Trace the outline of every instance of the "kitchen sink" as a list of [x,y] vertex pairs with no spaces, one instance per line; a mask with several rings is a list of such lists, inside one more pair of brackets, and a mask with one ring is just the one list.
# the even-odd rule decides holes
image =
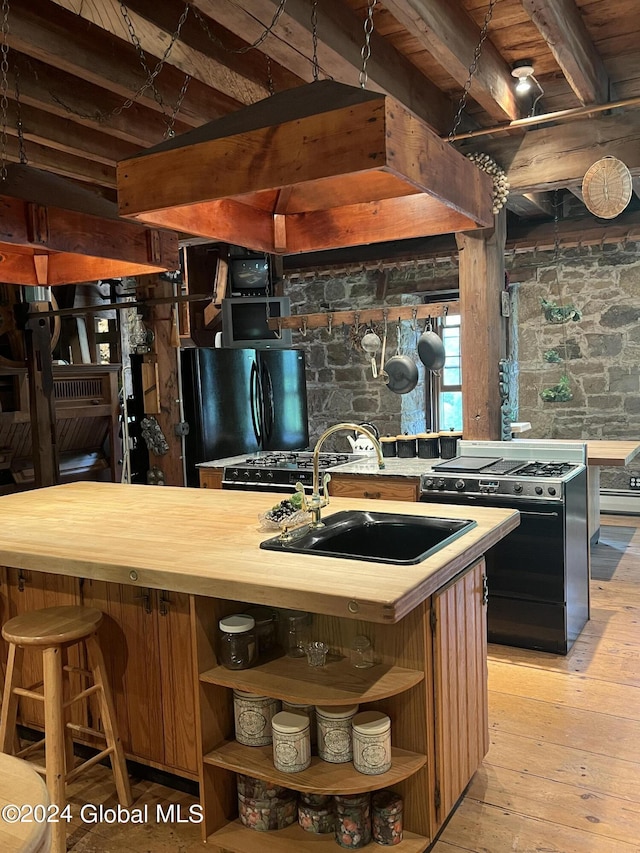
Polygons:
[[338,512],[323,518],[324,528],[311,529],[308,525],[291,532],[286,540],[279,536],[260,542],[260,548],[295,553],[309,553],[324,556],[373,561],[395,564],[407,565],[419,563],[477,525],[474,520],[419,516],[391,513],[352,510]]

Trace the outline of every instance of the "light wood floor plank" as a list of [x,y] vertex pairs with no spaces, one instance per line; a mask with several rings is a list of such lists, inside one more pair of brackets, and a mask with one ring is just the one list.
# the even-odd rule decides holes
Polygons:
[[491,734],[491,746],[484,763],[522,773],[526,773],[543,778],[548,782],[550,790],[554,788],[553,782],[566,783],[605,795],[611,795],[640,805],[640,767],[637,763],[606,755],[583,751],[573,747],[555,744],[506,732],[493,730]]
[[598,709],[599,713],[640,721],[640,704],[638,700],[638,688],[630,685],[606,682],[583,675],[577,677],[572,674],[546,670],[529,666],[517,666],[494,659],[489,662],[489,688],[492,692],[508,694],[521,697],[535,696],[537,700],[549,702],[567,707],[588,710]]
[[[475,853],[554,853],[638,853],[639,849],[637,842],[629,844],[615,839],[604,838],[586,829],[580,830],[553,823],[547,819],[542,820],[521,815],[513,811],[489,805],[467,796],[461,803],[452,819],[441,834],[442,841],[450,842]],[[444,853],[437,841],[431,853]]]
[[568,784],[556,783],[551,787],[546,779],[529,774],[520,773],[486,763],[475,775],[467,792],[467,796],[490,805],[516,812],[522,815],[574,828],[628,844],[633,844],[640,836],[640,804]]

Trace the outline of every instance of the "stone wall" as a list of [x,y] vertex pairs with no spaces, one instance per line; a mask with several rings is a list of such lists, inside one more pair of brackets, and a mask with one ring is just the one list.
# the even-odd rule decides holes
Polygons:
[[[518,270],[530,269],[513,288],[513,333],[519,364],[519,419],[532,422],[532,430],[525,436],[534,438],[640,440],[640,243],[560,250],[556,264],[553,252],[517,256]],[[630,475],[640,468],[640,458],[628,468],[602,469],[600,485],[604,488],[628,489]],[[554,303],[567,314],[574,307],[580,315],[561,323],[548,322],[541,305],[543,299]],[[571,399],[564,402],[545,401],[540,394],[560,385],[563,376],[567,376]]]
[[[340,421],[373,422],[383,434],[424,431],[426,427],[425,371],[416,354],[416,336],[420,330],[413,331],[409,322],[401,322],[401,351],[414,357],[419,369],[419,381],[414,391],[404,395],[395,394],[379,379],[373,379],[370,360],[359,345],[363,329],[356,336],[354,327],[334,327],[330,335],[327,329],[308,331],[306,336],[294,329],[292,342],[306,351],[310,438],[312,445],[325,428]],[[360,272],[331,278],[326,276],[285,282],[285,292],[291,299],[293,313],[300,315],[330,310],[337,311],[422,303],[421,297],[410,292],[402,297],[391,297],[385,301],[376,299],[376,275],[372,272]],[[395,355],[397,346],[396,320],[390,307],[388,326],[387,356]],[[416,272],[390,271],[390,282],[404,281],[409,292],[415,286]],[[337,436],[333,445],[336,449],[349,450],[346,438]],[[374,329],[383,338],[383,326],[379,322]]]

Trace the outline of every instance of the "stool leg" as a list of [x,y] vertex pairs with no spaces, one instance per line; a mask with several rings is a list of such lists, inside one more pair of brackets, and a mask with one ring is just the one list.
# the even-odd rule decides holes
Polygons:
[[0,727],[0,751],[5,753],[12,754],[17,740],[17,733],[16,724],[18,704],[18,696],[13,691],[14,687],[21,686],[21,678],[24,649],[11,643],[9,649],[5,680]]
[[[66,806],[64,714],[63,704],[64,700],[62,658],[61,647],[43,648],[44,707],[46,744],[45,751],[46,783],[52,805],[62,810]],[[66,853],[66,822],[51,823],[52,836],[51,853]]]
[[[70,719],[71,710],[68,706],[63,712],[64,739],[65,749],[65,773],[69,774],[74,766],[74,761],[73,740],[71,730],[66,726]],[[63,679],[63,693],[65,704],[71,697],[71,686],[69,672]],[[61,650],[63,670],[68,663],[68,647],[63,647]]]
[[117,726],[114,705],[109,682],[107,676],[102,652],[95,633],[85,640],[90,668],[93,674],[95,684],[100,686],[98,693],[102,723],[106,738],[107,745],[114,748],[111,754],[111,765],[119,801],[125,807],[130,806],[132,801],[129,782],[124,753]]

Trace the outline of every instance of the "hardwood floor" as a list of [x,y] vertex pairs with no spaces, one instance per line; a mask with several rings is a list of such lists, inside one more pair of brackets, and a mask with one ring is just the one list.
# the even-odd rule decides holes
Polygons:
[[[567,657],[490,645],[489,666],[491,749],[454,814],[431,851],[437,853],[640,853],[640,517],[604,516],[600,541],[592,552],[591,619]],[[190,824],[162,825],[153,820],[142,826],[83,824],[76,818],[70,830],[67,848],[75,853],[110,853],[125,850],[134,853],[191,853],[208,849],[199,843],[199,827]],[[84,802],[115,804],[110,777],[105,768],[96,767],[93,785],[79,780],[71,798],[76,816]],[[134,781],[135,806],[164,800],[188,806],[194,799],[161,786]],[[256,850],[269,850],[268,835],[256,838]]]
[[640,846],[640,518],[603,515],[600,541],[592,550],[591,619],[566,657],[494,645],[489,646],[489,709],[491,747],[481,769],[475,775],[461,803],[433,848],[433,853],[606,853],[638,853]]

